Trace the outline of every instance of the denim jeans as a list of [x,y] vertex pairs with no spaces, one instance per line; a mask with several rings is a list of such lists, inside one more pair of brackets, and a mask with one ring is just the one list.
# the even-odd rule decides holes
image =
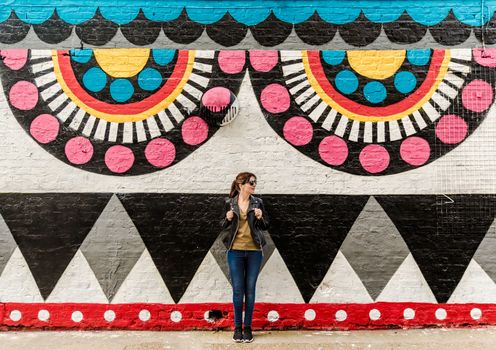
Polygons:
[[243,298],[245,301],[245,309],[244,326],[251,327],[255,300],[256,283],[262,262],[262,251],[238,250],[229,250],[227,253],[227,259],[233,291],[233,298],[235,322],[235,327],[242,327]]

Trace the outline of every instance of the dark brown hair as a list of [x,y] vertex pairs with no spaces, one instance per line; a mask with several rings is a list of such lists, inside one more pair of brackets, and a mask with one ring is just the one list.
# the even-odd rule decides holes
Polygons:
[[236,177],[234,181],[232,182],[231,189],[229,197],[232,198],[239,194],[239,186],[245,184],[249,181],[252,176],[256,179],[256,175],[252,173],[248,172],[240,172]]

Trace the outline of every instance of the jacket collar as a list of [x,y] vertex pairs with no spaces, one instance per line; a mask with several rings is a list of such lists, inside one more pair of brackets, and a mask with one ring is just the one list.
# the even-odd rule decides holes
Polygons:
[[[253,195],[250,195],[249,202],[249,204],[247,212],[249,212],[253,210],[257,207],[256,204],[258,203],[256,199]],[[233,211],[237,213],[239,217],[240,211],[238,204],[239,195],[237,195],[233,198],[232,199],[232,205]]]

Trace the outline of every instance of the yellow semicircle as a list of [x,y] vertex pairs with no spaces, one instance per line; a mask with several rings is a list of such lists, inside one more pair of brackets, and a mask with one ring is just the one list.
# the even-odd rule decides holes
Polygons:
[[382,80],[390,77],[396,73],[403,63],[406,55],[406,50],[357,50],[355,51],[347,51],[347,56],[349,64],[355,71],[363,76],[373,79]]
[[126,78],[134,76],[140,72],[146,64],[150,55],[150,49],[146,48],[138,48],[136,49],[94,49],[94,55],[101,69],[111,76],[117,78]]

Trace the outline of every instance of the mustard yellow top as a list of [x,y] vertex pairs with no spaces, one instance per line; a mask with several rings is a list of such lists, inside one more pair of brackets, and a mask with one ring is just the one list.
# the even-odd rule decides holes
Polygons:
[[234,240],[232,247],[232,249],[237,250],[259,250],[253,240],[247,218],[247,213],[240,210],[239,224],[238,231]]

